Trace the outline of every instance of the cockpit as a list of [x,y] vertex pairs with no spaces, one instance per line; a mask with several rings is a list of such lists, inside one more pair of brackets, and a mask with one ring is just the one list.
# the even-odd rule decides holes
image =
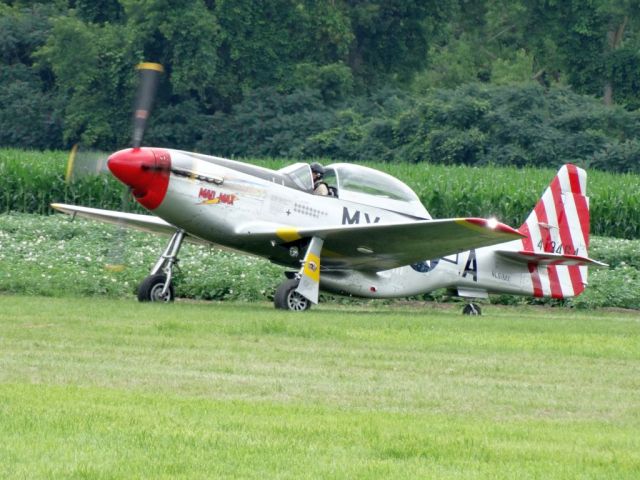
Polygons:
[[[398,212],[421,218],[430,219],[431,217],[413,190],[395,177],[371,168],[349,163],[336,163],[324,167],[325,171],[323,180],[328,186],[332,196],[345,200]],[[314,187],[311,169],[308,163],[297,163],[278,170],[281,174],[286,175],[299,189],[313,193]]]

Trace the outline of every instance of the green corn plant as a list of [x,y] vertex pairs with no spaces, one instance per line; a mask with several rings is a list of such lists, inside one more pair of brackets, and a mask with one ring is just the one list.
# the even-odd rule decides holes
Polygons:
[[[436,218],[465,216],[494,217],[517,228],[522,223],[556,173],[556,169],[546,169],[485,166],[481,167],[453,166],[430,164],[362,162],[366,166],[382,170],[400,179],[413,188],[430,213]],[[110,209],[121,209],[121,186],[111,175],[87,176],[69,184],[64,182],[67,152],[40,152],[11,149],[0,149],[0,212],[17,212],[47,214],[51,213],[50,202],[61,202]],[[591,232],[595,235],[632,239],[640,236],[640,174],[618,174],[589,170],[588,184],[591,212]],[[293,160],[268,158],[256,160],[244,160],[277,170]],[[319,160],[325,165],[339,160],[323,158]],[[143,211],[132,200],[131,211]]]

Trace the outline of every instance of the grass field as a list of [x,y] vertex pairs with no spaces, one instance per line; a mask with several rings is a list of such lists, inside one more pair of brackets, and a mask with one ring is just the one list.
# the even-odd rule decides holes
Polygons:
[[575,312],[566,309],[491,307],[489,314],[479,318],[462,317],[456,309],[401,307],[334,307],[326,304],[304,315],[273,311],[271,305],[179,302],[172,305],[139,304],[131,300],[0,296],[0,478],[468,478],[589,478],[636,479],[640,477],[640,316],[636,313]]

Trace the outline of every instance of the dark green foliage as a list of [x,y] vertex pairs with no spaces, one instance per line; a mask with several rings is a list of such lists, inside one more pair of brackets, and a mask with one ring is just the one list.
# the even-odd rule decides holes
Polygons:
[[[243,115],[243,107],[233,108],[245,99],[250,105],[263,88],[283,94],[303,96],[308,89],[319,93],[322,101],[315,111],[302,111],[312,120],[303,137],[299,133],[275,135],[264,150],[281,154],[301,150],[298,145],[282,147],[293,137],[301,144],[309,136],[335,126],[320,119],[326,106],[347,100],[356,92],[389,82],[404,81],[425,64],[429,35],[447,8],[440,2],[403,1],[327,2],[280,0],[273,2],[237,0],[175,2],[122,0],[76,1],[57,0],[53,2],[0,2],[0,58],[3,64],[37,70],[21,75],[22,85],[13,88],[15,74],[4,73],[0,81],[0,100],[7,119],[0,127],[3,133],[1,145],[40,148],[64,148],[78,141],[95,148],[112,150],[128,144],[134,75],[133,66],[142,60],[160,62],[166,67],[166,77],[160,87],[156,106],[170,111],[150,124],[149,139],[173,141],[182,148],[210,145],[205,133],[213,116],[229,114],[233,109]],[[37,141],[25,132],[28,125],[41,134]],[[230,137],[220,141],[232,144],[238,132],[227,128]],[[30,110],[28,117],[16,115],[21,109]],[[8,122],[9,117],[18,117],[15,126]],[[285,125],[272,129],[284,131]]]
[[628,110],[637,110],[640,106],[640,98],[638,94],[640,91],[640,78],[638,74],[640,70],[640,53],[636,44],[613,52],[608,60],[609,65],[608,69],[611,73],[611,78],[612,82],[616,87],[614,93],[614,100],[618,103],[625,106]]
[[[53,34],[46,45],[40,49],[38,57],[44,62],[51,63],[59,94],[66,99],[64,110],[64,143],[69,145],[80,141],[84,144],[107,150],[126,145],[129,141],[130,106],[133,102],[134,73],[130,66],[136,63],[128,46],[131,40],[112,24],[94,25],[92,29],[87,29],[84,23],[75,16],[57,18],[53,24]],[[67,54],[70,50],[76,52],[74,56]]]
[[95,23],[116,22],[122,20],[124,13],[124,9],[118,0],[75,0],[74,7],[79,17],[89,23]]
[[593,157],[590,163],[593,167],[598,168],[622,172],[640,172],[640,141],[635,138],[618,143],[607,145],[604,149],[596,153]]
[[279,0],[268,2],[257,2],[250,0],[224,0],[217,3],[213,10],[220,24],[222,41],[219,53],[227,78],[239,86],[249,89],[276,85],[282,82],[287,83],[287,79],[299,63],[309,63],[320,66],[332,64],[345,60],[352,35],[348,20],[342,9],[322,2]]
[[295,156],[300,154],[306,139],[315,132],[325,130],[330,124],[331,116],[328,109],[323,102],[319,91],[309,90],[298,91],[288,94],[282,94],[272,87],[253,91],[244,101],[234,107],[230,114],[218,113],[211,119],[205,129],[204,138],[197,144],[198,150],[231,156]]
[[[0,145],[27,148],[67,148],[75,142],[108,151],[128,146],[136,63],[143,60],[162,62],[165,69],[145,143],[234,156],[327,156],[346,161],[378,160],[473,165],[558,166],[569,161],[610,171],[640,172],[637,139],[640,133],[638,68],[640,64],[640,15],[635,2],[605,0],[552,2],[538,0],[454,1],[375,0],[318,2],[309,0],[234,0],[177,2],[122,0],[57,0],[53,2],[15,1],[0,4]],[[606,89],[617,106],[605,107],[599,99]]]
[[426,65],[430,29],[445,16],[450,2],[445,2],[418,0],[365,0],[367,1],[350,2],[349,14],[355,37],[349,52],[349,64],[357,75],[366,75],[371,77],[382,74],[387,75],[394,74],[402,78],[407,78]]
[[36,70],[22,64],[16,64],[0,69],[0,145],[15,147],[29,145],[33,148],[43,149],[50,147],[63,147],[61,142],[63,118],[61,100],[52,93],[45,91],[43,81]]
[[464,34],[459,37],[482,46],[469,56],[474,60],[486,60],[493,75],[504,60],[513,62],[513,51],[522,51],[532,60],[529,75],[545,86],[559,83],[570,85],[576,92],[597,96],[605,101],[619,104],[631,109],[638,107],[637,68],[640,57],[638,53],[638,42],[640,30],[640,5],[636,1],[618,0],[569,0],[559,1],[537,0],[522,0],[506,1],[499,0],[490,2],[477,2],[486,6],[486,10],[476,12],[481,20],[465,21],[457,18],[451,21],[453,25],[465,25]]
[[49,18],[57,10],[50,5],[34,5],[29,8],[25,7],[12,9],[0,4],[0,145],[17,147],[27,145],[33,148],[62,148],[63,98],[58,96],[50,88],[50,80],[46,71],[34,66],[31,53],[45,43],[51,29]]
[[50,17],[58,12],[50,5],[36,4],[30,7],[21,7],[9,8],[0,1],[0,60],[3,65],[11,65],[22,64],[31,66],[33,62],[31,56],[32,52],[44,44],[50,34]]
[[312,157],[323,156],[343,160],[368,160],[422,162],[473,165],[502,165],[555,167],[571,162],[604,170],[639,172],[636,137],[640,134],[640,114],[617,107],[605,107],[598,101],[561,88],[546,89],[536,84],[521,86],[494,86],[471,84],[452,90],[435,90],[416,101],[398,90],[387,89],[330,108],[317,93],[303,92],[280,94],[273,90],[261,90],[236,106],[229,115],[216,114],[210,141],[200,146],[223,155],[256,156],[303,155]]
[[331,127],[325,130],[315,134],[308,138],[304,145],[303,155],[310,157],[324,157],[349,160],[356,160],[359,158],[360,148],[363,143],[365,136],[365,131],[363,125],[364,120],[361,115],[350,109],[337,112],[333,112],[332,118]]
[[344,63],[340,62],[323,66],[311,63],[303,63],[296,66],[290,81],[285,81],[284,84],[294,90],[306,89],[309,88],[320,92],[325,103],[331,104],[337,101],[344,100],[353,93],[354,85],[354,79],[351,70]]
[[169,105],[161,104],[154,107],[154,112],[149,122],[148,130],[145,136],[145,144],[167,146],[178,149],[193,150],[195,142],[199,142],[203,137],[207,128],[211,123],[211,116],[202,113],[195,99],[188,99],[183,101],[174,103]]

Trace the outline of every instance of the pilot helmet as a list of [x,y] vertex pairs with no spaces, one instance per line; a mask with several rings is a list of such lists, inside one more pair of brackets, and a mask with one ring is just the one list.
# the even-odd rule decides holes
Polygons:
[[316,162],[310,164],[311,169],[312,173],[316,173],[322,176],[324,175],[325,171],[324,167],[320,164]]

